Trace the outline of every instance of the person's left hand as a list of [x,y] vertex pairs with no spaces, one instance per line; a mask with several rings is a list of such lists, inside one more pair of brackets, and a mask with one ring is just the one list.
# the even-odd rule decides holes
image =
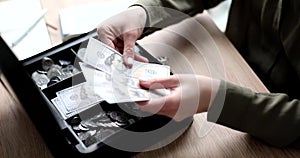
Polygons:
[[142,62],[148,62],[148,59],[135,53],[134,47],[137,40],[142,35],[145,25],[147,18],[146,11],[142,7],[138,6],[132,6],[120,13],[115,15],[101,23],[97,28],[98,38],[104,43],[123,54],[124,63],[129,67],[132,67],[133,59]]
[[179,121],[194,115],[194,114],[207,111],[211,100],[213,100],[216,93],[218,89],[220,81],[212,79],[208,77],[196,75],[172,75],[172,76],[164,78],[148,80],[149,81],[140,81],[140,85],[145,88],[154,89],[163,88],[170,89],[171,93],[166,96],[148,101],[142,102],[138,102],[142,111],[164,115],[174,119],[174,120]]

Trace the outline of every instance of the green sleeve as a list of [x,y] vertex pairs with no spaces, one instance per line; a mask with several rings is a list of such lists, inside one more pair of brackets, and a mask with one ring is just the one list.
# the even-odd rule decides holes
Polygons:
[[146,11],[148,15],[148,17],[146,27],[155,27],[162,28],[166,26],[177,22],[183,19],[194,15],[201,12],[205,9],[214,7],[215,6],[225,0],[139,0],[133,5],[137,5],[143,7]]
[[278,146],[280,147],[300,144],[298,140],[300,133],[300,104],[299,100],[289,98],[286,94],[272,93],[256,93],[249,89],[245,88],[223,81],[222,80],[218,93],[214,102],[210,107],[207,117],[208,121],[215,122],[237,130],[249,133],[249,134],[262,140],[271,145]]

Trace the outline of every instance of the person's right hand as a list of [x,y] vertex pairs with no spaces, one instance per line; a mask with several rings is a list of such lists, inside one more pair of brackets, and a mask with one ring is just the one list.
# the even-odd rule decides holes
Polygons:
[[214,100],[219,88],[220,84],[220,80],[204,76],[189,74],[181,74],[177,75],[172,75],[168,77],[151,79],[146,81],[140,81],[141,87],[148,89],[159,89],[164,88],[170,90],[170,94],[163,97],[154,98],[148,101],[141,101],[137,103],[142,111],[151,112],[149,113],[164,115],[173,119],[176,121],[181,121],[197,113],[206,112],[208,111],[210,105]]
[[133,59],[139,61],[144,62],[148,62],[148,59],[144,57],[135,54],[134,46],[137,39],[142,35],[145,25],[147,17],[146,12],[142,7],[136,6],[132,6],[126,10],[110,18],[102,23],[97,27],[97,31],[99,40],[118,51],[123,54],[123,59],[125,64],[129,67],[131,67],[133,63]]

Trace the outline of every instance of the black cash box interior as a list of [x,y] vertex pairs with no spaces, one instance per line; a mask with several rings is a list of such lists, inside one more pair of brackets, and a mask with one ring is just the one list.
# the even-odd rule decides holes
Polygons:
[[[55,157],[94,157],[105,154],[105,155],[116,156],[122,154],[122,157],[130,157],[146,148],[159,142],[169,136],[183,131],[190,125],[192,118],[187,119],[181,122],[176,122],[169,118],[158,115],[152,115],[145,118],[135,114],[141,113],[134,103],[108,104],[104,100],[86,109],[81,110],[67,118],[62,117],[57,109],[51,100],[56,97],[56,92],[85,82],[85,79],[78,63],[81,61],[75,54],[79,49],[86,46],[87,42],[90,37],[96,37],[96,32],[91,33],[82,35],[71,39],[61,44],[22,61],[17,60],[17,59],[2,39],[0,40],[1,48],[0,71],[2,75],[1,80],[4,85],[15,95],[26,111]],[[56,76],[49,80],[47,85],[42,87],[33,80],[33,74],[38,72],[40,74],[48,74],[42,62],[46,59],[51,59],[51,61],[68,71],[69,75],[62,78],[55,78]],[[136,52],[148,58],[150,62],[160,64],[160,62],[139,45],[136,43]],[[158,134],[149,132],[145,135],[131,135],[123,131],[142,132],[153,131],[162,127],[167,124],[170,125],[169,129]],[[121,144],[136,146],[137,151],[128,151],[114,147]]]

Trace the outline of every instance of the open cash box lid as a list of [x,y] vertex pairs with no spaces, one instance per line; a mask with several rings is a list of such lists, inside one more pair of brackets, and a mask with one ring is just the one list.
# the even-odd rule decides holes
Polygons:
[[[20,62],[2,38],[0,38],[0,78],[2,83],[10,93],[12,97],[15,97],[22,105],[39,132],[52,153],[56,157],[92,157],[102,155],[116,156],[122,154],[122,157],[130,157],[139,152],[161,141],[170,136],[178,136],[190,125],[193,118],[189,118],[181,122],[176,122],[166,117],[158,115],[154,115],[140,118],[132,122],[127,126],[122,128],[107,138],[103,141],[97,141],[93,143],[92,147],[80,140],[78,134],[72,130],[72,125],[70,125],[70,118],[66,119],[62,118],[55,108],[50,99],[57,90],[69,86],[82,82],[84,77],[81,73],[75,75],[61,82],[42,90],[33,80],[31,76],[34,69],[39,69],[41,61],[44,57],[50,57],[56,59],[64,58],[66,60],[75,60],[69,53],[71,48],[78,50],[79,46],[90,37],[95,36],[95,33],[89,33],[71,39],[61,44]],[[137,45],[140,54],[148,58],[150,62],[159,63],[158,61],[139,45]],[[124,149],[119,146],[114,148],[114,144],[117,145],[123,144],[136,147],[137,151]],[[107,103],[101,103],[96,106],[108,106],[108,108],[121,106],[123,105],[107,105]],[[122,130],[127,131],[132,131],[137,133],[131,136]],[[168,123],[168,130],[160,130]],[[97,110],[93,109],[91,113],[97,114]],[[118,111],[121,108],[114,108]],[[111,109],[107,111],[115,111]],[[161,131],[153,132],[157,130]]]

